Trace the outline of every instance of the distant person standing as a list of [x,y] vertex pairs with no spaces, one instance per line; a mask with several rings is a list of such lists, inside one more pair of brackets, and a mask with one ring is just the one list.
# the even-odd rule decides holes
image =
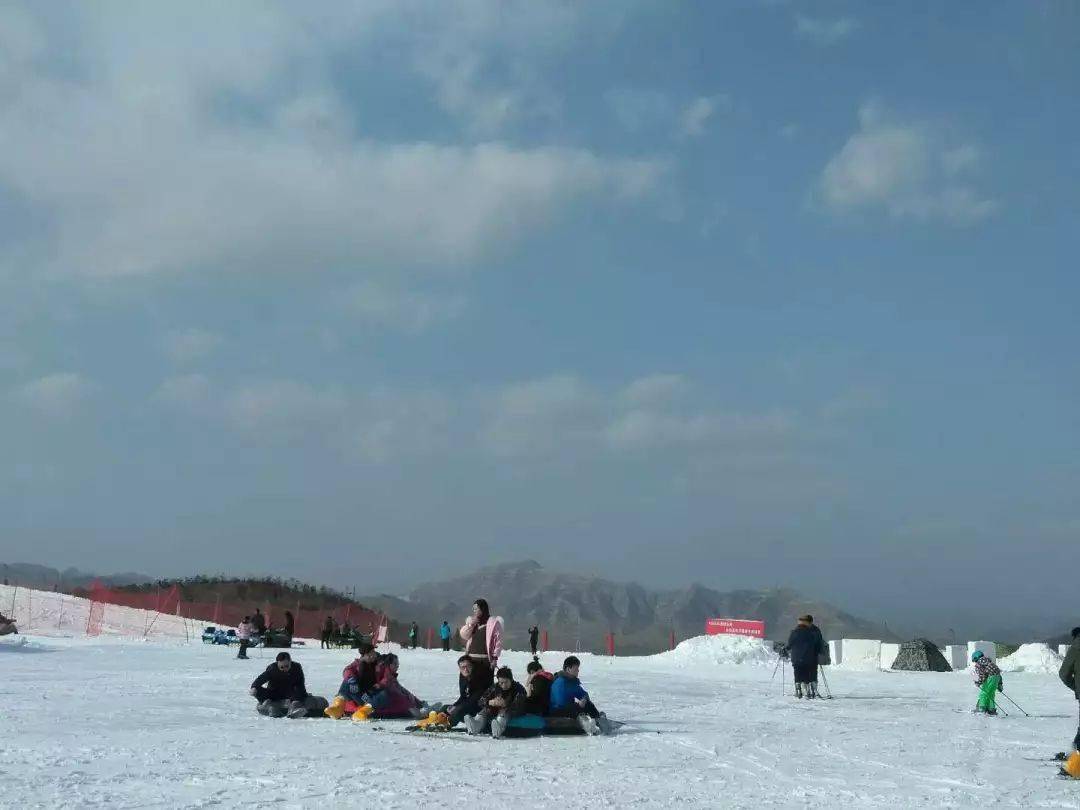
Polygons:
[[452,632],[448,622],[444,619],[439,631],[443,651],[450,651],[450,641]]
[[812,617],[808,615],[799,616],[797,625],[790,634],[787,645],[794,674],[796,698],[817,698],[817,671],[819,658],[825,646],[821,631],[812,625]]
[[250,644],[250,639],[252,630],[252,626],[248,616],[245,616],[237,628],[237,635],[240,641],[240,646],[237,659],[248,659],[247,650]]
[[285,633],[288,637],[290,644],[295,631],[295,620],[293,614],[287,610],[284,613],[285,629]]
[[415,621],[411,623],[408,634],[411,648],[416,650],[419,632],[418,624]]
[[324,649],[331,649],[331,643],[334,633],[334,622],[332,616],[327,616],[322,628],[320,640],[321,642],[320,647]]
[[251,618],[252,631],[260,635],[265,634],[267,627],[265,617],[257,607],[254,614]]
[[539,632],[538,626],[534,625],[529,628],[529,638],[531,653],[535,659],[537,655]]

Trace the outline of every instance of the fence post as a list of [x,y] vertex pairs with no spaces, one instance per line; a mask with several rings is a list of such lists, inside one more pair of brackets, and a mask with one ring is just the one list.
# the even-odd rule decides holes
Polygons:
[[58,615],[57,628],[58,633],[62,632],[62,624],[64,604],[63,594],[58,594],[60,603]]
[[614,656],[614,635],[611,631],[607,635],[607,651],[609,656]]
[[675,633],[673,629],[670,634],[670,650],[674,650],[676,645],[675,644]]
[[213,622],[216,627],[220,622],[220,615],[221,595],[219,591],[216,595],[216,599],[213,617]]
[[549,634],[547,629],[542,630],[542,651],[546,653],[549,649]]
[[427,634],[427,649],[431,649],[433,641],[433,629],[429,627]]
[[27,630],[31,629],[32,623],[32,589],[28,589],[27,592],[28,603],[27,622]]

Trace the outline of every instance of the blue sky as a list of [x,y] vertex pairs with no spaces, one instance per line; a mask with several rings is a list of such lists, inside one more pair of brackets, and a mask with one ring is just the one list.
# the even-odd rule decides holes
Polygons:
[[662,586],[698,581],[722,588],[784,584],[914,626],[946,613],[974,619],[976,586],[1012,595],[1018,619],[1065,615],[1072,592],[1048,586],[1080,536],[1075,214],[1080,204],[1080,11],[1068,4],[594,3],[378,3],[300,11],[292,4],[209,6],[8,4],[0,14],[0,523],[5,558],[107,570],[269,572],[369,590],[399,590],[419,580],[515,558]]

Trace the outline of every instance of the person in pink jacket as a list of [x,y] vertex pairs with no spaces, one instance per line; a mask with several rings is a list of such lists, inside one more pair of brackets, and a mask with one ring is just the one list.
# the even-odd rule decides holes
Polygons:
[[371,716],[375,718],[398,718],[415,716],[410,710],[420,708],[424,703],[398,682],[399,658],[393,654],[388,654],[381,657],[376,664],[375,675],[376,680],[370,696],[370,704],[373,709]]
[[487,633],[487,625],[491,614],[486,599],[481,598],[474,601],[472,613],[460,630],[460,635],[465,644],[465,653],[473,662],[473,679],[478,692],[488,689],[494,682],[493,662],[490,660]]
[[250,641],[252,626],[249,621],[249,617],[245,616],[237,628],[237,635],[240,641],[240,646],[237,659],[248,659],[247,651]]

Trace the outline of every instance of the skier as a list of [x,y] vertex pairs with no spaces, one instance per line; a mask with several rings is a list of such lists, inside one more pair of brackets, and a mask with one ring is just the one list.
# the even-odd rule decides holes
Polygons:
[[537,652],[539,631],[538,627],[536,625],[529,627],[529,638],[531,653],[535,659],[537,656]]
[[798,623],[789,636],[787,645],[794,674],[796,698],[817,698],[817,676],[818,660],[826,646],[820,630],[813,626],[812,617],[808,615],[799,616]]
[[326,649],[331,649],[334,632],[334,622],[332,616],[327,616],[321,631],[321,642],[320,647]]
[[474,675],[478,683],[483,684],[482,689],[490,687],[494,681],[494,675],[492,669],[492,663],[489,657],[487,639],[487,624],[490,617],[490,611],[487,601],[481,598],[476,600],[473,605],[472,613],[460,630],[460,634],[466,646],[465,652],[473,660]]
[[369,700],[369,694],[374,688],[376,681],[376,664],[380,655],[371,644],[361,643],[358,648],[359,656],[343,669],[342,682],[333,701],[325,712],[328,717],[339,719],[346,713],[352,714]]
[[[1072,691],[1076,699],[1080,702],[1080,626],[1072,629],[1072,642],[1061,666],[1059,672],[1059,676],[1064,685]],[[1080,750],[1080,723],[1072,744],[1073,752]],[[1072,776],[1080,777],[1080,761],[1076,761],[1074,765],[1076,773],[1068,773]]]
[[448,622],[444,620],[439,630],[443,651],[450,651],[450,641],[452,632]]
[[324,699],[309,695],[306,689],[304,674],[301,665],[292,661],[288,652],[280,652],[272,664],[252,682],[249,692],[258,702],[257,710],[261,714],[273,717],[284,717],[297,718],[322,715],[327,703]]
[[974,665],[973,670],[975,684],[980,690],[976,711],[990,715],[997,715],[995,698],[998,691],[1003,691],[1003,684],[1000,670],[994,662],[983,654],[979,649],[972,653],[971,659]]
[[576,656],[569,656],[564,661],[563,668],[551,684],[549,714],[553,716],[575,718],[586,734],[594,735],[611,731],[606,716],[597,709],[582,686],[579,679],[581,662]]
[[14,620],[12,620],[0,613],[0,636],[11,634],[18,634],[18,630],[15,624]]
[[465,718],[466,729],[471,736],[483,733],[490,725],[491,735],[496,738],[501,737],[509,724],[511,708],[518,699],[525,697],[525,689],[513,679],[513,673],[509,667],[501,667],[497,673],[495,682],[483,695],[480,700],[481,710],[473,716]]
[[237,635],[240,642],[240,646],[237,659],[248,659],[247,650],[250,644],[250,640],[252,629],[249,617],[245,616],[237,628]]
[[418,625],[415,621],[411,623],[408,634],[411,648],[416,650],[419,630]]

